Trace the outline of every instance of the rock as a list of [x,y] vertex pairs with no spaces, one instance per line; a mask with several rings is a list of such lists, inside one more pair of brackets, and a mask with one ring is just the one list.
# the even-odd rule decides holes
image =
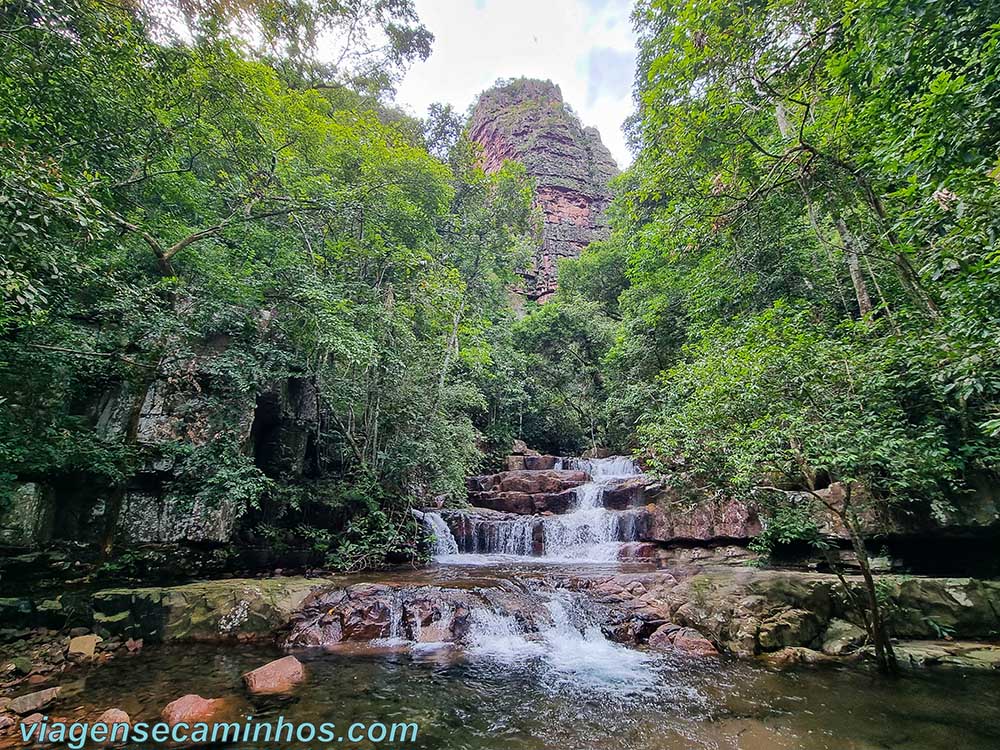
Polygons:
[[528,455],[523,457],[523,468],[526,470],[535,471],[552,470],[556,468],[560,461],[559,457],[551,455]]
[[832,619],[823,635],[822,652],[832,656],[841,656],[858,648],[867,640],[867,634],[863,629],[845,620]]
[[618,560],[628,560],[655,559],[657,555],[657,546],[651,543],[634,542],[630,543],[624,543],[620,546]]
[[116,724],[131,724],[129,715],[126,712],[116,708],[110,708],[103,712],[97,721],[110,727]]
[[14,720],[11,716],[7,715],[0,715],[0,733],[4,732],[10,727],[14,725]]
[[766,651],[772,651],[788,646],[798,646],[812,642],[819,634],[821,629],[819,619],[814,612],[799,609],[785,609],[780,611],[774,616],[761,623],[759,631],[758,640],[761,648]]
[[743,502],[722,496],[706,496],[696,491],[692,498],[672,488],[662,489],[655,503],[649,506],[649,516],[643,540],[671,543],[679,541],[715,541],[753,538],[761,532],[762,527],[757,512]]
[[69,637],[74,638],[80,636],[86,635],[90,633],[90,629],[86,627],[75,627],[69,630]]
[[528,456],[526,455],[535,456],[539,455],[538,451],[536,451],[528,447],[524,441],[519,439],[514,439],[512,446],[511,453],[517,455]]
[[40,713],[34,713],[22,719],[20,722],[21,725],[29,725],[38,723],[44,721],[45,717]]
[[97,643],[101,640],[97,635],[91,634],[89,635],[80,635],[70,639],[67,649],[67,657],[71,659],[89,659],[93,658]]
[[295,657],[290,655],[271,662],[263,666],[244,674],[243,680],[249,692],[256,694],[286,693],[292,691],[294,687],[305,680],[305,670],[301,662]]
[[[893,645],[899,666],[906,668],[950,668],[984,670],[1000,670],[1000,645],[993,643],[986,643],[966,641],[902,641]],[[871,649],[866,647],[865,652],[870,655]]]
[[216,723],[233,717],[235,713],[234,707],[229,700],[223,698],[207,699],[195,694],[188,694],[169,703],[161,712],[161,719],[171,726],[183,722],[190,724],[197,722]]
[[8,706],[9,710],[20,715],[32,714],[39,711],[52,703],[61,694],[61,687],[52,687],[47,689],[23,695],[13,699]]
[[658,628],[648,639],[648,645],[652,648],[660,650],[673,651],[695,656],[718,656],[718,651],[714,645],[699,632],[693,628],[685,627],[671,623],[667,623]]
[[26,657],[20,656],[12,659],[11,663],[13,667],[13,671],[17,674],[22,675],[27,675],[32,671],[33,667],[32,660]]
[[[536,200],[544,219],[541,247],[537,248],[533,266],[522,271],[523,291],[528,298],[543,301],[555,291],[558,259],[577,256],[590,242],[608,236],[608,227],[604,212],[612,196],[607,185],[619,170],[595,128],[583,128],[576,115],[564,104],[560,88],[549,81],[520,79],[488,90],[479,97],[469,123],[470,138],[483,146],[482,167],[489,173],[497,171],[507,159],[521,162],[536,184]],[[516,441],[515,453],[523,446]]]
[[836,659],[820,652],[804,647],[787,647],[775,652],[766,654],[761,657],[769,666],[780,670],[803,664],[815,665],[836,663]]
[[506,467],[508,471],[521,471],[525,470],[525,456],[521,455],[511,455],[506,458]]

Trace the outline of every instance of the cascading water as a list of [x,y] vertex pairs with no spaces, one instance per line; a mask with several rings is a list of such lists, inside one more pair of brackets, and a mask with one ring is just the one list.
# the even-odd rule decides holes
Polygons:
[[621,542],[635,541],[635,523],[633,514],[610,511],[603,506],[604,491],[611,482],[639,475],[639,469],[632,460],[625,457],[617,456],[603,459],[569,459],[570,468],[586,471],[592,480],[576,488],[576,503],[569,513],[543,519],[544,557],[595,562],[612,562],[617,560]]
[[448,525],[439,513],[432,512],[428,511],[423,514],[422,519],[428,530],[433,536],[435,540],[434,551],[435,557],[441,556],[459,554],[459,548],[457,542]]
[[487,609],[477,610],[472,613],[468,638],[468,652],[470,656],[509,667],[536,664],[541,668],[544,681],[557,688],[566,682],[577,688],[598,689],[627,687],[631,690],[640,690],[652,686],[653,676],[648,655],[632,650],[608,640],[580,598],[564,590],[542,594],[549,622],[531,631],[512,615]]
[[555,470],[585,471],[591,480],[573,489],[575,501],[567,513],[552,515],[534,515],[492,514],[488,512],[462,513],[450,517],[451,527],[440,513],[429,511],[422,514],[423,522],[436,539],[434,552],[436,561],[454,564],[481,564],[486,556],[501,556],[505,558],[527,558],[547,562],[569,561],[610,563],[618,559],[622,543],[638,539],[637,510],[616,511],[604,508],[604,496],[607,489],[641,473],[634,461],[627,457],[615,456],[600,459],[561,458],[556,461]]

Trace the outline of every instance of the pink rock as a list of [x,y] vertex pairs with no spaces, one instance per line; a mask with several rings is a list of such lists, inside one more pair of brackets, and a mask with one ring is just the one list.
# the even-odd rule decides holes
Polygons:
[[290,655],[273,661],[243,675],[243,680],[249,692],[256,694],[286,693],[291,691],[299,684],[304,681],[306,676],[304,667],[296,657]]
[[231,717],[235,712],[230,702],[223,698],[207,699],[195,694],[188,694],[168,704],[161,712],[161,718],[171,726],[181,722],[191,723],[198,722],[215,723]]
[[692,628],[682,627],[672,623],[668,623],[659,627],[648,639],[648,645],[653,648],[669,651],[674,651],[696,656],[717,656],[718,652],[714,645],[700,633]]

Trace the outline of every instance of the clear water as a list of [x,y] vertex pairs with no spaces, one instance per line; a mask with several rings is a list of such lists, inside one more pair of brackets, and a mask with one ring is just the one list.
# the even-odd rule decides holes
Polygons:
[[[558,646],[543,642],[532,652],[517,645],[516,628],[512,628],[510,651],[494,646],[461,654],[445,648],[394,653],[298,652],[309,672],[308,682],[290,699],[252,699],[240,689],[240,674],[280,655],[276,649],[198,645],[147,648],[140,657],[113,661],[64,686],[66,712],[53,711],[53,717],[94,718],[107,707],[124,708],[135,720],[154,719],[164,704],[191,691],[207,697],[232,696],[257,720],[334,721],[339,723],[417,721],[421,730],[415,748],[449,750],[961,750],[996,750],[1000,745],[1000,676],[987,674],[921,673],[892,682],[859,670],[826,670],[773,673],[751,665],[716,661],[680,660],[637,652],[627,661],[614,645],[589,645],[587,633]],[[0,740],[14,747],[11,734]]]

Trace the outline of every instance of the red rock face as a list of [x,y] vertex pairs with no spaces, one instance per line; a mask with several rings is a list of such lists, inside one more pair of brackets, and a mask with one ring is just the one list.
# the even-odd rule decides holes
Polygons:
[[536,182],[536,203],[543,216],[542,240],[531,266],[522,270],[523,286],[519,291],[530,299],[545,301],[557,288],[557,262],[562,258],[577,257],[590,242],[607,236],[608,230],[604,214],[611,197],[607,182],[619,172],[617,166],[594,128],[585,128],[563,102],[560,88],[548,81],[522,80],[488,90],[480,97],[470,121],[470,137],[483,147],[482,164],[487,172],[497,171],[507,159],[521,162]]

